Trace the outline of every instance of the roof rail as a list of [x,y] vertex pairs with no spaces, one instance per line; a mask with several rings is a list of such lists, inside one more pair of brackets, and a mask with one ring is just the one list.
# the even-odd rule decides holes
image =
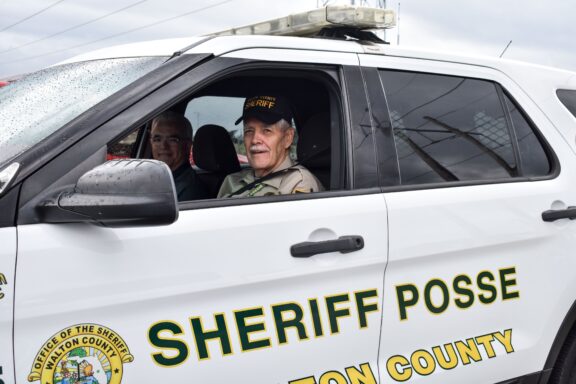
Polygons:
[[[348,31],[356,30],[361,31],[375,29],[386,29],[393,28],[396,24],[395,11],[388,9],[372,8],[347,5],[335,5],[295,14],[254,24],[218,32],[209,36],[238,35],[266,35],[311,37],[316,36],[322,31],[321,36],[327,37],[326,30],[330,28],[344,29]],[[331,37],[341,37],[339,33]]]

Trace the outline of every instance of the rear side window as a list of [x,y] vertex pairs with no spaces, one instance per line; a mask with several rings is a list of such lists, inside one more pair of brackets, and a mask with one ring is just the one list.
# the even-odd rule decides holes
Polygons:
[[488,81],[441,75],[394,71],[379,71],[387,99],[400,167],[401,183],[405,185],[459,181],[505,179],[519,175],[511,131],[495,84]]
[[538,138],[534,130],[527,119],[519,108],[513,102],[508,95],[504,95],[506,103],[516,135],[518,146],[518,150],[521,162],[521,172],[524,177],[531,177],[544,176],[549,174],[552,170],[552,166],[549,158],[541,142]]
[[557,95],[560,100],[569,111],[576,117],[576,90],[557,90]]
[[[452,76],[401,71],[379,70],[380,77],[385,91],[398,159],[401,180],[401,184],[406,185],[460,181],[481,181],[504,180],[516,177],[539,177],[549,175],[552,170],[552,164],[543,142],[525,114],[498,84],[490,81]],[[570,95],[576,109],[576,91]]]

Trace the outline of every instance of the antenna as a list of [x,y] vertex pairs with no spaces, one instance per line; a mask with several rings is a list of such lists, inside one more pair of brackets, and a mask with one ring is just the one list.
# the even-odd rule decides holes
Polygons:
[[502,58],[505,53],[509,47],[512,43],[512,40],[511,39],[505,48],[502,52],[499,57]]
[[[386,0],[378,0],[378,4],[381,9],[386,9]],[[384,41],[387,41],[387,32],[385,29],[382,34],[383,35],[382,38]]]
[[397,28],[396,26],[397,32],[397,45],[400,45],[400,2],[398,2],[397,22]]

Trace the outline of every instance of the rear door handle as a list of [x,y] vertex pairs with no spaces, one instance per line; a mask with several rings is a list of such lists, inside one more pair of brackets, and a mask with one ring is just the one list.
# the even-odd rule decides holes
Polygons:
[[552,222],[561,219],[569,218],[568,219],[572,220],[576,219],[576,206],[570,206],[565,209],[559,210],[548,210],[542,213],[542,217],[543,221],[548,222]]
[[360,250],[364,247],[364,241],[362,236],[342,236],[335,240],[312,242],[304,242],[292,245],[290,249],[292,256],[299,258],[310,257],[317,254],[335,252],[348,253]]

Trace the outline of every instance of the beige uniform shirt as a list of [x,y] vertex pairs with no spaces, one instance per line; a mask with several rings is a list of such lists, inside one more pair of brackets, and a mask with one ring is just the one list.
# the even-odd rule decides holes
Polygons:
[[[293,168],[284,173],[256,184],[250,189],[232,197],[237,197],[260,196],[315,192],[324,190],[318,179],[309,171],[305,167],[298,165],[294,167],[291,159],[287,157],[274,172],[292,167]],[[218,194],[218,198],[227,197],[234,192],[239,190],[257,179],[252,169],[247,169],[227,176],[223,182]]]

